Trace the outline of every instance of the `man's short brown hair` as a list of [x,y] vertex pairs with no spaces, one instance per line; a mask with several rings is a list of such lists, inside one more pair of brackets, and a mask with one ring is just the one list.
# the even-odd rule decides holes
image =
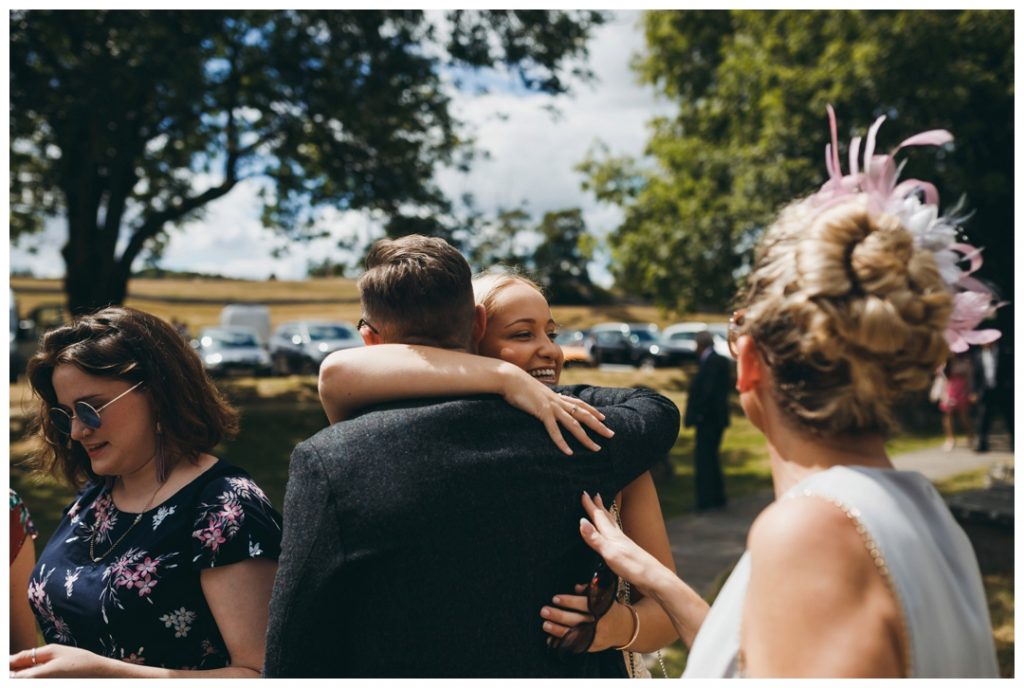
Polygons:
[[410,235],[395,239],[384,239],[376,242],[368,252],[365,263],[366,271],[358,282],[365,317],[378,331],[385,341],[396,343],[419,343],[450,348],[469,348],[472,344],[475,307],[470,267],[464,257],[443,239],[418,235]]

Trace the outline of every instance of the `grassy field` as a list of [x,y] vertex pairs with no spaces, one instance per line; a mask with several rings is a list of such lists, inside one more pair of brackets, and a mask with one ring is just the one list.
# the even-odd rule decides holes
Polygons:
[[[199,328],[217,324],[221,308],[228,303],[268,303],[273,327],[294,319],[329,319],[356,322],[361,314],[355,281],[340,277],[300,281],[186,280],[180,279],[135,279],[131,281],[126,305],[142,309],[169,320],[172,316],[183,320],[194,333]],[[581,328],[608,321],[653,322],[662,327],[683,320],[698,320],[710,322],[725,322],[729,316],[721,313],[710,313],[681,315],[663,312],[651,306],[637,305],[613,305],[609,306],[554,306],[553,312],[560,325],[567,328]],[[63,302],[60,281],[14,277],[11,281],[21,316],[39,304]]]

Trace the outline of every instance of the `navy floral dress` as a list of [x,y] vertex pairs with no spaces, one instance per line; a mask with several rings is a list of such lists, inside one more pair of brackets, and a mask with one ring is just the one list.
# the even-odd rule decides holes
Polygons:
[[[259,557],[279,558],[282,520],[260,488],[243,471],[221,460],[156,508],[150,510],[132,529],[136,514],[119,511],[114,504],[106,481],[88,484],[68,508],[38,560],[29,583],[28,597],[47,642],[78,647],[131,663],[175,669],[214,669],[228,665],[230,658],[200,585],[200,571]],[[97,564],[89,556],[90,539],[95,537],[94,552],[98,558],[127,532],[125,538]]]

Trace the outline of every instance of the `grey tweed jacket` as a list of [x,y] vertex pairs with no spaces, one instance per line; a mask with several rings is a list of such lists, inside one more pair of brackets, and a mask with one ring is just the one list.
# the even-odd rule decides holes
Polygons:
[[546,647],[539,609],[554,596],[589,578],[597,559],[578,535],[582,490],[610,498],[668,452],[678,435],[679,413],[673,402],[649,390],[577,386],[560,388],[600,408],[616,435],[613,439],[595,438],[603,449],[593,454],[570,439],[574,456],[561,454],[538,421],[494,396],[388,404],[325,429],[298,445],[292,454],[285,500],[282,551],[271,602],[265,668],[268,677],[575,677],[607,674],[607,658],[588,654],[561,659]]

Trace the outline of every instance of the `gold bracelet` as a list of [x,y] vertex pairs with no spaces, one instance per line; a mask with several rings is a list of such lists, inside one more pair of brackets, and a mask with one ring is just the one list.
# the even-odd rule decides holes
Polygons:
[[632,636],[628,642],[621,646],[613,649],[617,650],[626,650],[635,642],[638,637],[640,630],[640,619],[637,610],[631,605],[627,603],[621,603],[631,612],[634,622],[634,627]]

